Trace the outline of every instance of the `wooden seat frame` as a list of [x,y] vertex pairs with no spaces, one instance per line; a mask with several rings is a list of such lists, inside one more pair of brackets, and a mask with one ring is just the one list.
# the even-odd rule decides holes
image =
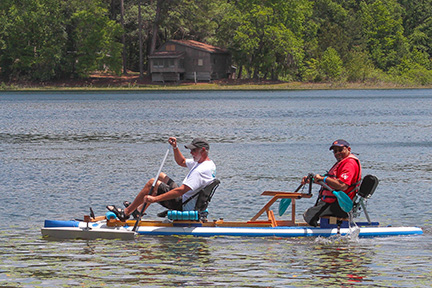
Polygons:
[[[260,222],[256,220],[265,212],[267,213],[268,221],[272,222],[271,223],[272,227],[281,226],[286,226],[303,225],[306,223],[296,223],[295,219],[296,199],[307,198],[311,198],[313,194],[290,192],[269,191],[265,191],[260,195],[273,196],[264,206],[248,223],[255,222]],[[278,221],[275,219],[274,212],[270,208],[275,202],[280,199],[292,199],[291,206],[291,220],[287,221]]]

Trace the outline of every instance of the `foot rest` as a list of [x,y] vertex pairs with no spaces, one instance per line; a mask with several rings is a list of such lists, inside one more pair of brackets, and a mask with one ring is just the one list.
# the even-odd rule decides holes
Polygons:
[[349,228],[349,219],[345,218],[341,218],[329,216],[325,216],[320,218],[320,228],[339,228],[337,227],[344,228]]

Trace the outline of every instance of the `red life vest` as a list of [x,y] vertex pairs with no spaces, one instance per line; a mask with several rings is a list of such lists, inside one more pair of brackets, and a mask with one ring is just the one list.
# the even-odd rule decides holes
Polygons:
[[[358,165],[359,169],[357,177],[357,181],[351,184],[347,189],[342,192],[344,192],[352,199],[353,199],[359,189],[359,188],[361,181],[361,167],[360,162],[358,158],[352,154],[349,154],[347,157],[340,161],[335,164],[325,176],[333,178],[337,178],[337,173],[340,166],[344,163],[350,159],[354,159]],[[329,191],[323,188],[322,188],[320,192],[320,196],[321,200],[328,203],[332,203],[336,201],[336,197],[333,195],[332,191]]]

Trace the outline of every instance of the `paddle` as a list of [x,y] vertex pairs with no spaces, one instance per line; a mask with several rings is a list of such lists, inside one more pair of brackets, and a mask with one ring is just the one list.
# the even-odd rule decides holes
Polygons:
[[[167,149],[166,153],[163,159],[160,167],[156,175],[155,180],[152,185],[149,192],[149,195],[151,195],[154,189],[156,183],[162,170],[164,164],[169,153],[169,150],[171,149]],[[140,222],[142,215],[144,211],[147,206],[147,203],[144,203],[142,208],[139,214],[138,215],[137,219],[133,228],[132,231],[136,231],[139,222]]]
[[[284,214],[291,203],[293,201],[289,198],[282,198],[279,205],[279,216],[282,216]],[[296,192],[298,192],[304,185],[305,184],[301,184],[295,191]]]
[[322,181],[320,181],[317,183],[321,185],[325,188],[330,191],[332,191],[333,195],[337,198],[339,205],[343,211],[348,213],[349,212],[351,211],[353,207],[353,203],[349,196],[345,193],[341,191],[335,191]]
[[[285,199],[282,199],[279,205],[279,216],[282,216],[285,212],[287,208],[288,208],[292,201],[292,200],[288,198],[283,198]],[[307,177],[309,180],[309,192],[307,193],[311,194],[312,192],[312,187],[313,177],[314,177],[313,173],[309,173]],[[295,193],[299,191],[305,184],[301,184],[295,191]]]

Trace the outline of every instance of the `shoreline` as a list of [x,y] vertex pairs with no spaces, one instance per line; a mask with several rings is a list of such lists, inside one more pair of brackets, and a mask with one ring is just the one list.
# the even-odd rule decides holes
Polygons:
[[70,91],[176,91],[275,91],[316,90],[383,90],[406,89],[432,89],[432,85],[404,85],[395,83],[383,82],[377,82],[373,83],[369,82],[358,83],[346,82],[316,83],[274,81],[238,80],[226,79],[209,82],[201,82],[195,83],[191,82],[169,83],[154,83],[147,77],[141,80],[138,75],[136,73],[118,76],[102,74],[94,74],[87,78],[83,79],[74,79],[35,83],[37,82],[14,81],[7,83],[0,81],[0,91],[5,92],[25,92]]

